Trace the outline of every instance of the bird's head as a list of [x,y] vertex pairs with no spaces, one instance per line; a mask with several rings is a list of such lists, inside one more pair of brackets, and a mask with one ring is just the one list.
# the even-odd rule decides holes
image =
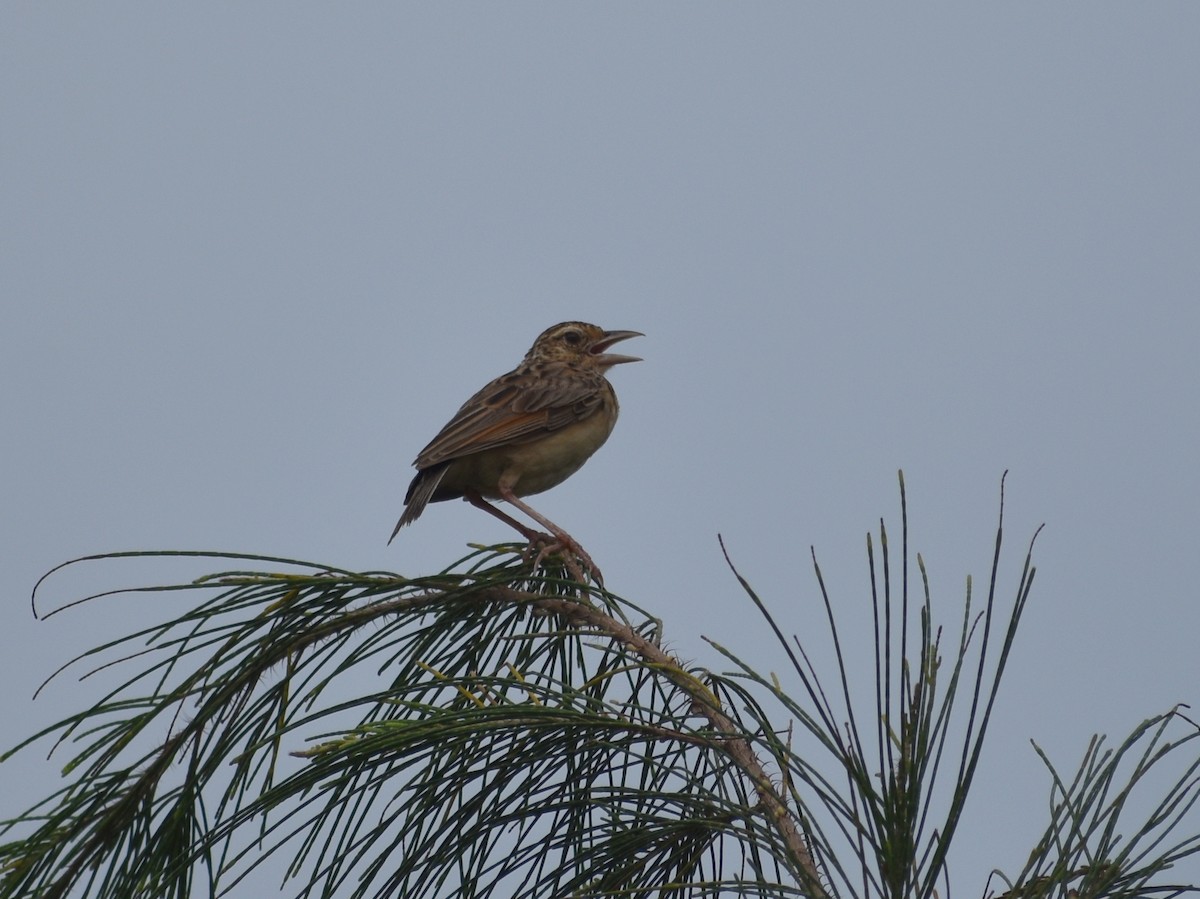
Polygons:
[[593,324],[572,321],[554,325],[539,335],[526,357],[526,362],[568,362],[585,365],[603,371],[616,364],[641,361],[638,357],[607,353],[608,349],[617,342],[637,336],[644,336],[639,332],[627,330],[607,331]]

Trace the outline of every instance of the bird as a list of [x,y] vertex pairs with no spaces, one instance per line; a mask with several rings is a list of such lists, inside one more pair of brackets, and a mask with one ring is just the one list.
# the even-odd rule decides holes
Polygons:
[[[608,440],[620,412],[616,394],[606,375],[612,367],[642,359],[607,352],[614,344],[644,334],[629,330],[606,330],[587,322],[567,321],[543,330],[517,367],[491,381],[466,401],[413,462],[417,472],[406,492],[404,509],[388,542],[423,513],[428,503],[462,498],[515,528],[533,544],[542,544],[534,567],[547,553],[568,549],[600,579],[598,570],[573,537],[520,499],[552,489],[576,472]],[[527,527],[488,502],[500,498],[549,530],[552,539]]]

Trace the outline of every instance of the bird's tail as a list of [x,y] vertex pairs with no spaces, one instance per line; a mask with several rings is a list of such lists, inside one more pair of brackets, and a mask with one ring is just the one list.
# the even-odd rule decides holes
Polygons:
[[446,464],[419,471],[409,486],[405,499],[405,508],[388,542],[389,545],[403,527],[415,521],[422,513],[439,485],[448,466]]

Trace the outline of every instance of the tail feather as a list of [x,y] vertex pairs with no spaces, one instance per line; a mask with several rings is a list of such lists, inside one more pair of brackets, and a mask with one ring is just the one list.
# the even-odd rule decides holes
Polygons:
[[389,545],[403,527],[413,522],[421,515],[440,483],[448,466],[444,464],[419,471],[409,486],[405,499],[405,508],[388,542]]

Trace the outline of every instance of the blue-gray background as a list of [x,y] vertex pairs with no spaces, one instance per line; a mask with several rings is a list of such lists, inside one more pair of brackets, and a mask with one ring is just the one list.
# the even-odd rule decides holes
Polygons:
[[[3,745],[72,710],[96,689],[61,680],[31,704],[33,688],[72,653],[180,607],[118,598],[39,624],[29,614],[28,589],[47,567],[88,551],[206,547],[277,554],[357,568],[427,573],[458,557],[467,541],[510,540],[502,525],[461,504],[440,504],[386,547],[417,452],[471,391],[517,362],[539,330],[566,318],[646,332],[626,347],[647,361],[612,373],[624,410],[611,442],[572,480],[534,502],[588,546],[613,587],[664,617],[670,646],[687,659],[721,667],[703,634],[787,675],[721,558],[716,533],[785,625],[821,654],[823,618],[807,552],[814,545],[845,625],[866,641],[864,537],[882,515],[897,526],[896,469],[906,471],[915,547],[923,552],[942,620],[957,623],[966,575],[986,576],[1002,471],[1008,478],[1006,596],[1037,523],[1039,575],[953,873],[958,890],[976,894],[992,866],[1017,870],[1040,830],[1049,782],[1028,739],[1070,769],[1094,730],[1120,736],[1145,716],[1200,697],[1195,590],[1200,292],[1200,6],[1167,3],[836,8],[776,4],[275,5],[6,4],[0,12],[0,351]],[[59,764],[28,752],[0,768],[3,815],[55,789]],[[96,570],[58,581],[48,604],[112,583]],[[163,572],[133,569],[119,583],[144,583]]]

